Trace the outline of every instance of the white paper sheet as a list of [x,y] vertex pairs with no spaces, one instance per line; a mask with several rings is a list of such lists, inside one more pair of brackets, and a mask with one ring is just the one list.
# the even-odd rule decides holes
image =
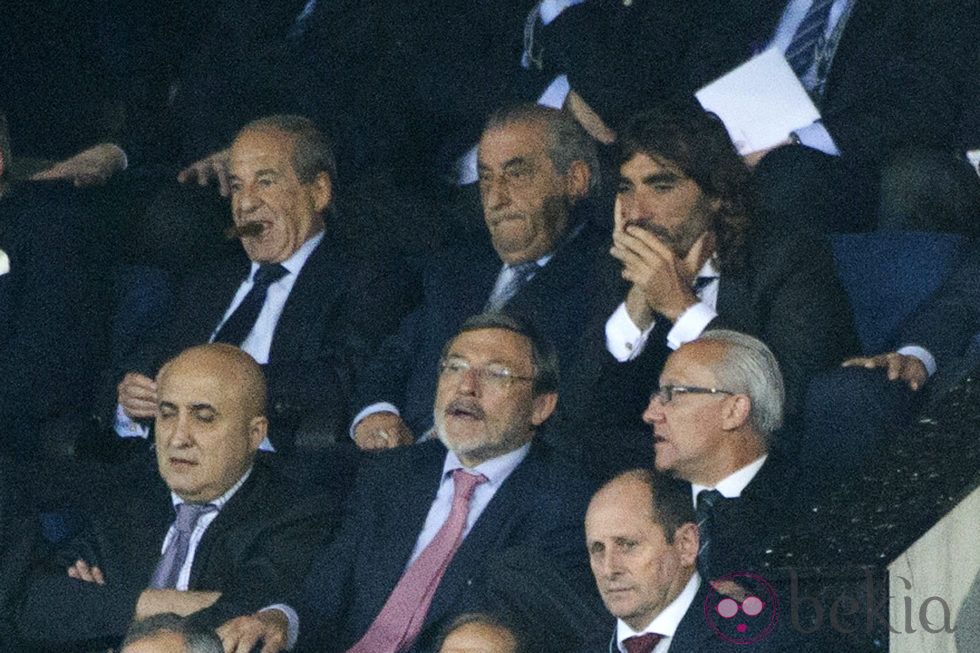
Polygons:
[[717,114],[722,120],[739,153],[745,154],[769,148],[787,139],[791,132],[811,124],[820,118],[819,112],[778,48],[770,48],[697,91],[695,96],[704,108]]

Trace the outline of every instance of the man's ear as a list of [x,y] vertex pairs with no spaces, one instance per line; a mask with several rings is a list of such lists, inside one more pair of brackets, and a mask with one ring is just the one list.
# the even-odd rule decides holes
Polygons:
[[268,419],[264,416],[254,416],[249,422],[248,428],[249,434],[249,441],[253,451],[258,450],[260,445],[266,437],[268,432]]
[[539,426],[554,412],[557,402],[558,397],[557,392],[550,392],[538,396],[534,398],[534,410],[532,416],[532,423],[535,427]]
[[678,527],[675,531],[672,545],[677,551],[679,555],[681,564],[686,567],[691,567],[695,566],[700,541],[698,528],[696,524],[692,522],[686,522]]
[[722,426],[727,430],[734,430],[739,428],[748,423],[751,415],[751,399],[746,395],[739,394],[727,398],[724,403],[722,416],[723,420]]
[[330,177],[325,171],[319,172],[311,183],[314,195],[314,206],[317,211],[322,213],[330,205],[332,198],[332,183]]
[[583,160],[576,160],[571,163],[568,170],[565,174],[566,191],[569,197],[576,199],[580,199],[584,197],[588,194],[591,175],[588,165]]

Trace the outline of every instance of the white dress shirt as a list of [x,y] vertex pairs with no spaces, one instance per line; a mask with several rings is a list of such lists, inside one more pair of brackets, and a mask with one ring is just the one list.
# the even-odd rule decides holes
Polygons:
[[767,459],[767,454],[727,476],[712,488],[694,483],[691,483],[692,501],[696,508],[698,494],[703,490],[715,489],[726,498],[738,498],[744,489],[755,477]]
[[[715,277],[696,293],[700,301],[687,309],[674,324],[667,336],[667,344],[673,350],[678,349],[682,344],[697,339],[713,319],[718,315],[716,310],[720,280],[720,273],[711,257],[704,264],[698,273],[697,277]],[[631,361],[641,354],[656,323],[655,319],[645,330],[640,330],[630,318],[624,301],[607,320],[605,328],[607,350],[620,362]]]
[[622,653],[627,653],[622,641],[630,637],[638,636],[648,633],[660,634],[662,637],[651,653],[665,653],[668,649],[679,624],[690,607],[699,589],[700,583],[700,575],[695,571],[680,594],[665,608],[641,631],[634,631],[631,627],[621,620],[617,619],[616,639],[617,649]]
[[[175,590],[187,591],[196,550],[207,529],[217,517],[221,510],[247,480],[251,473],[251,466],[240,479],[222,496],[207,503],[215,506],[217,510],[201,515],[194,527],[189,540],[188,553],[177,580]],[[172,524],[161,546],[161,556],[176,534],[176,524]],[[184,501],[174,493],[170,493],[175,510]]]
[[[241,345],[241,349],[250,355],[260,364],[267,364],[273,336],[284,306],[300,272],[311,254],[324,237],[324,232],[320,231],[309,239],[291,256],[281,263],[289,272],[269,286],[265,301],[252,329]],[[252,261],[248,276],[241,284],[222,318],[209,337],[211,343],[221,327],[230,317],[242,302],[254,284],[254,277],[260,265]],[[135,437],[148,438],[150,428],[129,418],[123,410],[122,406],[117,404],[114,429],[120,437]],[[274,450],[267,437],[260,445],[260,449],[266,451]]]

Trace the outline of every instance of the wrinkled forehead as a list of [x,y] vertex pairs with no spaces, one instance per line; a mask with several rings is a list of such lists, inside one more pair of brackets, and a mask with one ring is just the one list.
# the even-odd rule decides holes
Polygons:
[[715,383],[717,366],[721,364],[728,347],[720,341],[696,340],[683,345],[669,356],[665,364],[660,377],[661,385],[692,383]]
[[547,159],[547,133],[545,125],[538,121],[520,121],[489,129],[482,134],[478,147],[478,165],[485,167],[499,167],[517,159],[534,160]]

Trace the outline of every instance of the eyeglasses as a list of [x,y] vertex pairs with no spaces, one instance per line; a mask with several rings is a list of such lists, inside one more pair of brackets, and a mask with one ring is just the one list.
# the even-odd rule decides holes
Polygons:
[[496,364],[490,364],[483,367],[474,367],[464,360],[456,359],[440,360],[439,369],[441,377],[457,380],[462,378],[470,371],[474,372],[480,383],[499,389],[507,389],[514,381],[533,381],[535,377],[515,375],[507,366]]
[[660,388],[651,394],[651,401],[655,398],[662,404],[669,404],[677,395],[690,394],[718,394],[733,395],[738,394],[731,391],[715,388],[709,388],[693,386],[671,385],[660,386]]

